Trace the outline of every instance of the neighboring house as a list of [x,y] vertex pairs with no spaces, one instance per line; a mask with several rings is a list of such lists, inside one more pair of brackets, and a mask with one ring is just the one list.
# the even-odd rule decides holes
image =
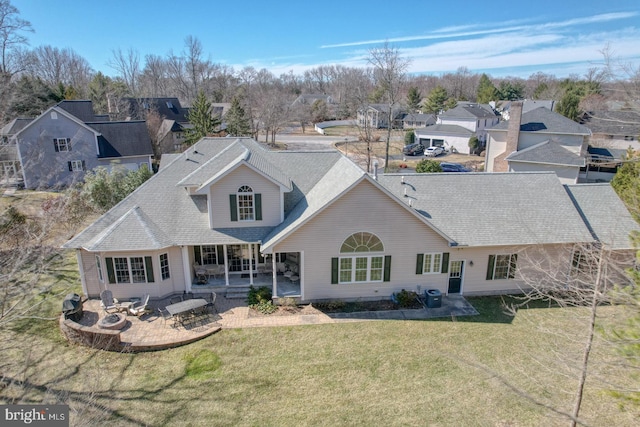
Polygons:
[[485,164],[485,172],[501,172],[548,171],[555,172],[562,183],[567,184],[574,184],[579,182],[580,169],[586,166],[587,150],[588,139],[591,134],[589,129],[571,120],[544,107],[539,107],[526,113],[521,113],[522,101],[514,101],[511,105],[511,119],[488,130]]
[[[522,114],[540,107],[544,107],[550,110],[550,111],[554,111],[555,105],[555,100],[522,100]],[[502,101],[498,103],[496,109],[501,115],[502,119],[506,121],[510,119],[510,113],[511,105],[513,101]]]
[[157,98],[123,98],[123,102],[127,103],[129,113],[128,118],[135,120],[145,120],[148,113],[152,111],[157,112],[162,120],[161,124],[157,132],[157,141],[160,153],[173,153],[182,151],[185,138],[185,133],[187,129],[191,128],[188,118],[189,109],[182,107],[178,99],[174,97],[159,97]]
[[[357,121],[359,126],[380,129],[389,127],[389,112],[390,106],[387,104],[371,104],[357,111]],[[392,128],[401,128],[403,125],[401,120],[405,113],[398,107],[392,107]]]
[[432,114],[421,114],[414,113],[410,114],[406,114],[402,119],[403,129],[413,129],[420,128],[436,124],[436,116]]
[[63,247],[76,249],[83,293],[94,299],[107,288],[119,299],[149,294],[155,298],[210,289],[198,283],[202,275],[195,275],[202,267],[215,273],[220,286],[251,285],[260,280],[272,289],[274,297],[298,297],[301,301],[383,299],[402,289],[417,290],[431,288],[450,294],[494,294],[522,291],[517,271],[527,265],[525,250],[531,247],[548,250],[554,262],[564,262],[570,272],[576,244],[601,242],[633,259],[635,251],[624,237],[638,227],[608,184],[576,188],[563,186],[552,173],[456,174],[369,175],[338,151],[307,152],[271,151],[250,138],[204,138],[188,150],[164,160],[159,172],[95,222],[66,243]]
[[[490,128],[498,124],[500,119],[489,104],[482,104],[466,102],[458,102],[458,104],[453,108],[441,113],[438,117],[437,123],[445,125],[454,125],[467,129],[476,135],[480,143],[484,145],[486,141],[486,129]],[[468,152],[468,145],[465,151]]]
[[448,151],[470,154],[469,140],[475,134],[468,129],[462,126],[446,124],[435,124],[423,128],[419,128],[414,130],[416,142],[420,142],[424,147],[436,146],[440,146]]
[[[14,135],[17,152],[20,161],[24,185],[27,189],[64,187],[83,180],[85,172],[101,165],[109,169],[115,165],[130,169],[137,169],[143,164],[150,168],[153,151],[144,121],[107,122],[94,121],[104,116],[94,116],[91,101],[62,101],[31,121]],[[78,115],[87,121],[81,120]]]
[[590,140],[590,146],[606,148],[621,149],[625,150],[630,147],[636,150],[640,150],[640,143],[638,139],[640,135],[640,113],[637,111],[595,111],[582,114],[580,123],[590,129],[592,134]]
[[22,183],[22,172],[16,144],[15,135],[33,120],[32,118],[16,118],[0,129],[0,183],[5,184],[16,185]]

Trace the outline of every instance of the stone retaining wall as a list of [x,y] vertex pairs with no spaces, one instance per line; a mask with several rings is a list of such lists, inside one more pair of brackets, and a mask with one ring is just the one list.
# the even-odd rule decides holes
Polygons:
[[61,331],[64,337],[70,342],[79,344],[94,348],[110,351],[122,352],[126,351],[126,347],[121,343],[119,330],[97,330],[93,328],[81,325],[69,319],[65,319],[64,315],[61,315],[59,322]]

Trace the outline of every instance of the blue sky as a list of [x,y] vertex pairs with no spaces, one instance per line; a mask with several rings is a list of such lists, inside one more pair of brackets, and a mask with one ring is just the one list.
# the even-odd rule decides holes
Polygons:
[[374,0],[362,1],[263,1],[195,0],[171,1],[117,0],[101,1],[87,0],[10,0],[21,11],[21,17],[31,22],[35,32],[28,35],[31,48],[46,45],[62,48],[69,47],[88,60],[94,69],[113,76],[116,72],[107,65],[114,49],[138,50],[143,58],[146,54],[166,55],[183,51],[185,38],[189,35],[197,37],[202,43],[206,56],[214,62],[228,65],[237,70],[249,65],[259,69],[265,68],[278,75],[292,71],[295,75],[321,65],[365,66],[369,50],[380,46],[386,41],[411,60],[410,73],[441,74],[465,66],[473,73],[485,72],[495,77],[506,76],[527,77],[537,71],[564,77],[573,74],[583,75],[588,69],[602,63],[601,51],[608,43],[616,56],[628,63],[640,64],[640,2],[636,0],[559,0],[480,2],[431,0],[395,2]]

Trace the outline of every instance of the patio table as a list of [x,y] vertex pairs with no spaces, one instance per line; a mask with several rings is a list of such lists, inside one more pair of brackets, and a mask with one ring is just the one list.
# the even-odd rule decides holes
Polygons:
[[207,305],[207,300],[200,298],[190,299],[176,303],[168,305],[165,307],[167,311],[172,316],[179,316],[183,314],[205,306]]

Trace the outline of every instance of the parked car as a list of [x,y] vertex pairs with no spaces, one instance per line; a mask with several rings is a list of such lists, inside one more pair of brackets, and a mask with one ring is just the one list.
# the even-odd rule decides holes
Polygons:
[[420,143],[413,143],[415,144],[410,144],[405,146],[403,149],[403,154],[407,155],[412,156],[422,155],[424,152],[424,146]]
[[436,157],[444,153],[444,149],[442,147],[438,146],[431,146],[426,149],[424,155],[430,157]]
[[471,172],[471,170],[460,164],[459,163],[441,162],[440,165],[442,169],[443,172]]

